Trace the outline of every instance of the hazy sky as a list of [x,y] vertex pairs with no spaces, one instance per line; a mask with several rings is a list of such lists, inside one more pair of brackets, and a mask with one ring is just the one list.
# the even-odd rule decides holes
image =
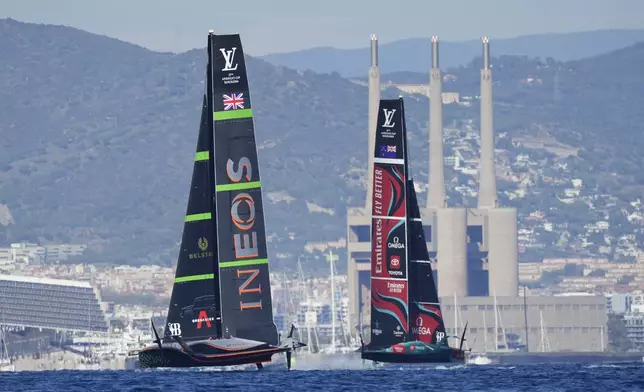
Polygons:
[[410,37],[426,37],[436,34],[448,41],[471,39],[486,35],[496,38],[547,32],[563,32],[617,28],[644,28],[644,0],[353,0],[245,0],[241,1],[197,0],[0,0],[0,18],[9,17],[22,21],[36,23],[61,24],[135,43],[155,50],[179,52],[205,45],[205,36],[210,28],[219,33],[240,33],[248,53],[258,55],[323,46],[346,48],[368,46],[370,33],[376,33],[382,43]]

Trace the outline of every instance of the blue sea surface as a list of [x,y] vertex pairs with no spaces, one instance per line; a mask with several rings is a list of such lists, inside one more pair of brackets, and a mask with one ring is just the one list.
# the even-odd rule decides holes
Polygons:
[[221,391],[308,391],[435,391],[439,392],[458,391],[541,391],[546,392],[569,391],[600,391],[605,392],[644,391],[644,363],[635,363],[605,364],[595,365],[570,363],[564,364],[501,366],[468,366],[425,368],[394,367],[371,370],[279,371],[213,371],[196,369],[178,370],[69,371],[52,371],[0,373],[0,391],[86,391]]

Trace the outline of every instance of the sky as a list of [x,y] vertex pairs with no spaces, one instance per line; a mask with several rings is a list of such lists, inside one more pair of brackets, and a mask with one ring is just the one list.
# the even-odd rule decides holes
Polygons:
[[506,38],[529,34],[623,28],[644,29],[644,0],[394,0],[246,0],[242,1],[192,0],[0,0],[0,18],[8,17],[25,22],[65,25],[130,42],[158,51],[180,52],[204,46],[207,32],[212,28],[217,33],[240,33],[248,54],[259,56],[270,53],[285,52],[323,46],[332,46],[338,48],[352,48],[368,46],[371,33],[377,34],[381,44],[405,38],[439,35],[443,41],[458,41],[478,38],[484,34],[494,38]]

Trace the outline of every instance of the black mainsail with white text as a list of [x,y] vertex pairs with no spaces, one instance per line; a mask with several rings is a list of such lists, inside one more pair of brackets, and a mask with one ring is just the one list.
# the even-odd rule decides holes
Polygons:
[[292,340],[292,328],[288,337],[281,344],[273,318],[261,185],[251,103],[244,55],[239,35],[215,35],[211,33],[208,39],[208,53],[206,83],[193,174],[176,274],[163,338],[157,337],[154,344],[139,352],[140,367],[180,367],[255,364],[261,369],[263,362],[270,362],[274,353],[286,352],[289,369],[291,350],[303,345]]

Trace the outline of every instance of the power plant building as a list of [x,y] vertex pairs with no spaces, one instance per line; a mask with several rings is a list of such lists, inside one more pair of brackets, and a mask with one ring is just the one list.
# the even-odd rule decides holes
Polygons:
[[[427,205],[421,211],[430,259],[432,263],[437,284],[439,297],[496,296],[518,297],[517,214],[515,208],[500,208],[497,201],[494,160],[494,139],[491,62],[488,37],[483,38],[483,66],[481,70],[481,99],[479,190],[477,208],[446,205],[444,169],[442,102],[442,77],[439,65],[439,37],[432,37],[432,62],[430,70],[429,168]],[[376,36],[371,36],[371,64],[369,71],[368,148],[367,191],[365,208],[348,208],[347,226],[348,238],[348,265],[351,324],[356,325],[368,325],[369,292],[370,284],[370,211],[373,159],[370,152],[374,150],[378,103],[380,99],[380,73],[378,65],[378,46]]]
[[[460,335],[465,322],[469,322],[466,345],[478,351],[496,351],[528,349],[532,351],[604,351],[608,341],[606,301],[603,295],[533,296],[519,297],[518,285],[517,209],[499,206],[495,180],[492,70],[488,37],[483,37],[483,65],[481,70],[479,191],[476,209],[465,206],[447,206],[446,201],[443,152],[442,78],[439,66],[438,37],[432,37],[432,62],[430,71],[429,170],[427,204],[421,211],[430,260],[432,264],[448,335]],[[363,329],[363,336],[369,336],[370,310],[370,224],[371,178],[378,106],[380,98],[380,72],[378,68],[377,38],[371,37],[371,66],[369,70],[369,143],[368,190],[365,207],[349,208],[347,217],[348,247],[349,324]]]

